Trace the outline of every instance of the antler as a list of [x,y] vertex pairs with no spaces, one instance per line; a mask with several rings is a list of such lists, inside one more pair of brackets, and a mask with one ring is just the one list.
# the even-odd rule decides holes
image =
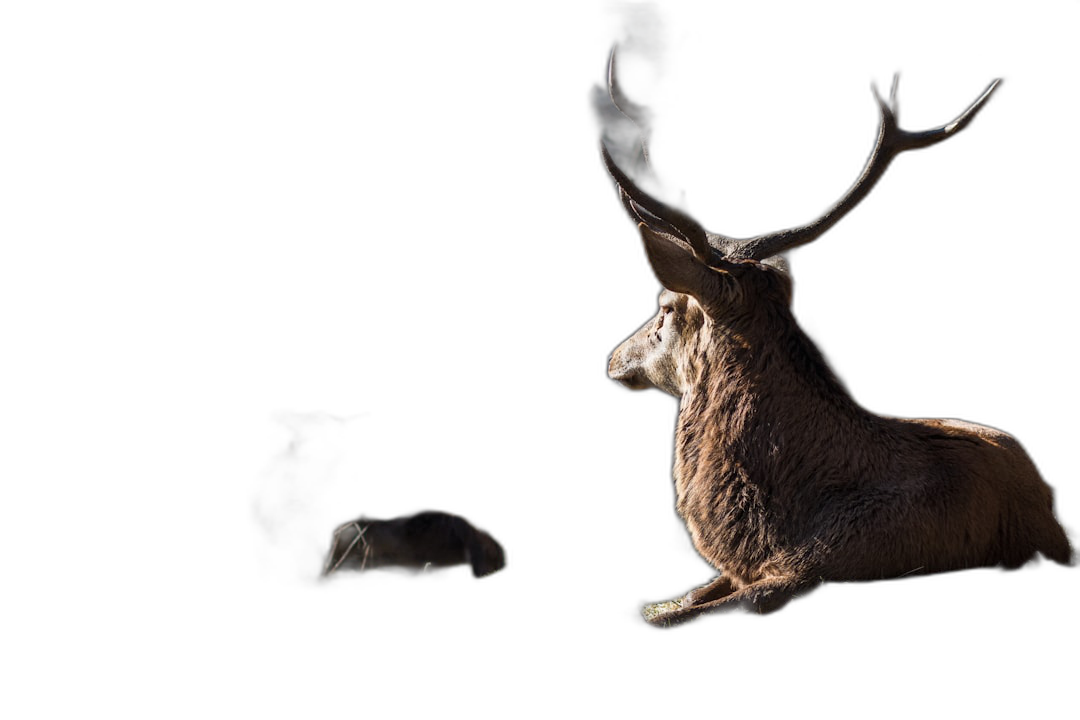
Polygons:
[[620,199],[630,215],[651,228],[672,235],[687,244],[699,260],[707,264],[714,265],[724,262],[724,257],[710,244],[708,232],[690,216],[654,198],[639,188],[614,162],[605,144],[601,142],[602,157],[619,190]]
[[[620,198],[632,218],[652,228],[676,237],[687,244],[701,261],[713,266],[746,259],[763,260],[814,240],[834,225],[866,196],[883,174],[892,160],[901,152],[930,146],[955,135],[970,123],[1002,81],[996,78],[971,105],[948,124],[925,131],[908,131],[898,127],[897,74],[893,79],[888,102],[882,99],[876,87],[872,88],[880,113],[877,140],[859,177],[843,197],[818,218],[802,226],[742,239],[708,232],[690,216],[652,197],[635,184],[615,163],[605,141],[601,141],[602,153],[606,167],[619,187]],[[608,64],[606,96],[621,116],[630,120],[638,127],[640,137],[632,164],[648,169],[648,158],[645,143],[646,130],[641,124],[646,111],[627,99],[615,78],[615,49],[613,47]],[[603,118],[603,105],[597,104]]]
[[609,57],[607,80],[607,93],[612,105],[634,125],[639,135],[638,147],[642,164],[647,167],[649,162],[648,156],[649,126],[650,113],[647,108],[635,103],[626,96],[617,80],[616,65],[616,46],[612,45]]
[[716,266],[724,263],[724,257],[710,242],[708,232],[689,215],[660,201],[643,190],[623,171],[613,157],[613,151],[637,176],[654,177],[648,157],[649,113],[646,108],[630,100],[623,91],[617,79],[616,66],[617,46],[613,46],[609,55],[606,77],[606,90],[596,87],[594,91],[594,106],[600,118],[602,127],[601,149],[605,165],[618,187],[620,199],[632,219],[653,229],[675,237],[690,247],[695,256],[704,263]]
[[894,160],[904,153],[934,147],[966,130],[987,105],[1001,84],[1001,80],[995,80],[975,103],[953,122],[925,131],[909,131],[900,126],[900,104],[895,89],[900,83],[900,73],[894,76],[888,105],[881,98],[876,85],[871,85],[878,108],[878,132],[874,147],[859,178],[837,202],[830,206],[819,216],[799,227],[760,235],[749,240],[720,239],[720,243],[739,245],[741,256],[758,260],[783,253],[816,241],[863,202],[885,174]]

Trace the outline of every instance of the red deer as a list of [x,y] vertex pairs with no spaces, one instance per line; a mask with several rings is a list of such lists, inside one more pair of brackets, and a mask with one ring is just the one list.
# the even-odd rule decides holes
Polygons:
[[[675,602],[673,608],[646,619],[666,626],[714,608],[743,604],[765,613],[823,581],[870,580],[985,566],[1019,567],[1038,553],[1067,565],[1073,553],[1066,535],[1054,516],[1052,492],[1018,441],[1000,430],[953,419],[904,419],[874,415],[854,401],[791,313],[792,281],[776,255],[819,237],[866,196],[896,154],[941,142],[967,127],[1000,83],[997,79],[954,121],[935,129],[915,133],[898,127],[895,78],[888,103],[874,90],[881,115],[877,140],[859,177],[843,197],[818,219],[799,227],[741,240],[711,233],[686,214],[646,194],[617,165],[604,142],[601,151],[623,204],[641,233],[648,259],[663,288],[657,314],[613,352],[608,375],[634,390],[653,386],[680,398],[673,470],[677,511],[685,521],[695,548],[720,574]],[[634,120],[614,79],[614,51],[609,65],[607,98]]]

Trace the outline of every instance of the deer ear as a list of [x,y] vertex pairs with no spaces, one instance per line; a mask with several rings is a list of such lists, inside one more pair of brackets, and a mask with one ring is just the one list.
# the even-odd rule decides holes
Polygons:
[[639,227],[650,264],[660,283],[667,289],[673,292],[690,295],[699,300],[710,294],[708,289],[715,285],[717,271],[708,267],[697,259],[689,248],[670,234],[652,229],[643,221]]

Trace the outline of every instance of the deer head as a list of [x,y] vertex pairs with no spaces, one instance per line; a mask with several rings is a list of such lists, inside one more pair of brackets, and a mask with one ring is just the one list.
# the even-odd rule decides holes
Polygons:
[[[924,131],[908,131],[898,127],[897,75],[887,102],[872,88],[881,115],[876,142],[860,175],[844,196],[818,218],[802,226],[742,239],[709,232],[686,213],[667,205],[643,191],[616,164],[605,142],[601,142],[603,160],[616,185],[623,205],[641,233],[649,262],[665,291],[661,293],[658,313],[615,350],[609,362],[609,376],[633,389],[656,387],[679,397],[684,394],[693,380],[695,361],[719,336],[738,342],[768,327],[767,318],[777,312],[788,313],[793,289],[781,253],[814,240],[840,220],[868,194],[893,159],[901,152],[927,147],[947,139],[968,125],[1002,81],[995,79],[967,109],[947,125]],[[612,105],[633,122],[644,111],[626,100],[615,78],[615,50],[609,58],[607,94]],[[637,156],[648,163],[643,140]]]

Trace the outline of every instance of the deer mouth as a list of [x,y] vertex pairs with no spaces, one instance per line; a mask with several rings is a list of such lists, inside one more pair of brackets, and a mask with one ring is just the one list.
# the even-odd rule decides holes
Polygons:
[[633,390],[640,390],[652,387],[652,384],[637,372],[611,368],[609,366],[609,377],[626,387]]

